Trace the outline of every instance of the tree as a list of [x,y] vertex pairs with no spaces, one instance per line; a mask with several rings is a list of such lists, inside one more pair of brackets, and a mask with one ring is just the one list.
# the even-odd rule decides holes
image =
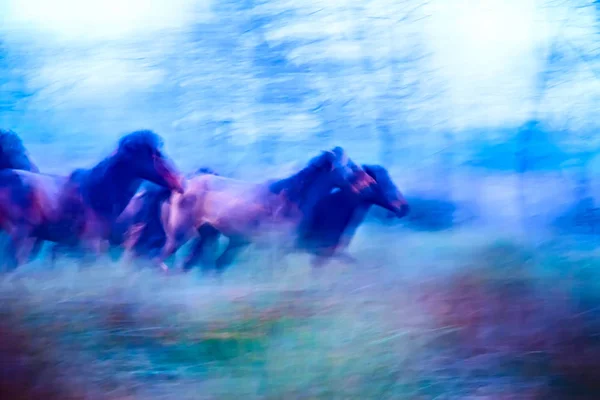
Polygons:
[[595,133],[600,126],[596,122],[597,99],[600,94],[600,82],[598,78],[600,55],[597,44],[600,37],[593,16],[594,10],[591,6],[593,2],[585,0],[551,5],[559,9],[552,9],[549,4],[548,9],[560,12],[562,19],[554,36],[542,50],[541,66],[537,74],[535,89],[532,100],[533,105],[531,119],[520,132],[520,144],[517,156],[517,169],[521,176],[521,197],[526,186],[523,175],[532,163],[531,154],[531,144],[535,135],[539,134],[541,125],[558,133],[557,140],[563,149],[572,155],[574,159],[569,165],[575,169],[575,219],[594,220],[588,216],[595,208],[591,192],[590,161],[600,148],[600,140]]

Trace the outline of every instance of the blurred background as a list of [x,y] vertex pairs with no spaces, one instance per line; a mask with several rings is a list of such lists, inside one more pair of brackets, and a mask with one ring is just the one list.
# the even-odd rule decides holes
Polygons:
[[[140,333],[141,343],[102,342],[104,361],[95,363],[100,379],[76,383],[92,391],[78,398],[265,398],[500,398],[598,398],[597,378],[582,371],[600,352],[595,336],[596,295],[600,143],[597,114],[600,107],[600,3],[590,0],[86,0],[1,0],[0,5],[0,128],[16,130],[43,172],[62,174],[94,163],[111,150],[122,133],[149,128],[165,137],[167,152],[185,173],[207,165],[223,175],[256,180],[279,174],[281,166],[304,161],[321,150],[341,145],[356,162],[384,164],[413,207],[409,218],[393,223],[375,209],[351,248],[362,264],[357,270],[333,268],[331,280],[337,287],[301,295],[290,289],[267,290],[249,270],[262,259],[254,258],[232,275],[227,293],[209,291],[208,284],[121,272],[100,279],[91,271],[1,284],[5,303],[39,316],[35,328],[61,325],[74,343],[93,343],[70,353],[75,367],[88,364],[76,357],[97,361],[98,341],[88,332],[113,332],[97,327],[116,312],[130,313],[139,326],[114,329],[141,332],[150,327],[176,328],[180,347],[169,352]],[[227,329],[270,338],[244,352],[238,343],[195,345],[210,313],[241,324]],[[290,335],[274,333],[256,321],[283,316],[302,326],[285,327]],[[309,269],[303,258],[301,271],[277,282],[297,286]],[[276,308],[289,303],[319,309],[312,312]],[[94,387],[111,373],[119,371],[106,390]],[[187,310],[175,323],[170,301]],[[73,308],[69,300],[88,297],[95,300]],[[547,392],[554,385],[571,388],[565,392]],[[65,327],[75,321],[82,324],[75,333]],[[260,333],[248,327],[247,310]],[[82,317],[100,309],[93,323]],[[424,292],[437,301],[420,304]],[[165,314],[147,317],[139,308]],[[557,332],[564,326],[579,327],[572,332]],[[123,359],[133,345],[135,358]],[[569,359],[587,349],[586,358]],[[121,303],[104,306],[106,297]],[[89,281],[105,282],[92,290]],[[215,363],[209,374],[204,363]],[[453,336],[465,332],[464,342]],[[572,387],[584,389],[575,397]]]
[[593,176],[598,169],[596,123],[598,92],[598,6],[593,1],[364,1],[160,1],[85,1],[6,0],[2,3],[0,125],[18,132],[44,171],[62,173],[98,159],[122,133],[141,128],[154,129],[165,137],[169,152],[184,171],[206,164],[229,175],[263,164],[284,164],[333,145],[343,145],[358,162],[379,162],[394,170],[395,178],[407,194],[462,204],[464,215],[515,227],[525,218],[555,219],[570,206],[587,198],[583,212],[590,210],[597,191]]

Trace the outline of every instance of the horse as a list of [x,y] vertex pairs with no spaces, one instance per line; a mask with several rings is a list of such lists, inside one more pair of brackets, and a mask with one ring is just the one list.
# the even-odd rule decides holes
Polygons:
[[306,223],[310,221],[314,206],[320,199],[336,187],[361,193],[369,190],[374,181],[369,175],[349,159],[343,149],[339,146],[329,151],[324,151],[310,160],[307,165],[298,172],[286,178],[267,180],[261,183],[250,183],[217,176],[205,175],[190,179],[184,194],[173,194],[169,203],[163,206],[162,220],[167,236],[167,241],[157,261],[165,268],[164,261],[191,238],[195,235],[215,237],[209,233],[217,231],[229,239],[226,249],[215,261],[216,271],[221,272],[234,261],[237,255],[251,243],[270,242],[270,234],[275,233],[282,238],[292,237],[303,230]]
[[[128,254],[133,257],[147,256],[151,258],[155,257],[165,244],[166,237],[161,218],[162,205],[169,200],[171,195],[171,190],[152,183],[147,182],[133,198],[125,209],[117,219],[112,231],[110,244],[114,245],[123,246]],[[202,167],[186,178],[189,178],[205,174],[218,175],[215,171],[207,167]]]
[[[334,191],[321,199],[317,204],[311,220],[306,229],[296,242],[296,249],[314,255],[313,266],[322,266],[333,257],[340,256],[347,249],[357,230],[364,220],[370,208],[375,205],[386,209],[397,218],[402,218],[410,212],[410,206],[389,175],[387,169],[380,165],[362,165],[363,170],[373,178],[377,184],[369,196],[359,196],[355,193],[345,190]],[[347,259],[352,257],[347,256],[341,256]]]
[[140,130],[124,135],[119,141],[115,151],[91,169],[76,169],[69,177],[56,176],[15,170],[0,170],[0,226],[11,236],[11,243],[7,249],[9,254],[9,268],[13,269],[23,263],[30,251],[31,239],[42,240],[57,243],[59,247],[76,247],[81,244],[97,253],[109,236],[112,224],[125,208],[145,179],[177,192],[183,192],[182,180],[172,163],[162,152],[163,139],[151,130]]
[[[358,228],[365,218],[371,206],[376,205],[388,210],[394,217],[401,218],[408,214],[410,207],[404,197],[390,177],[387,169],[379,165],[362,165],[362,169],[375,180],[376,185],[372,186],[370,191],[362,194],[346,189],[336,189],[319,199],[315,206],[311,217],[303,231],[299,233],[292,249],[286,249],[290,252],[305,252],[315,256],[313,260],[313,266],[322,266],[333,257],[352,258],[348,255],[344,256],[342,252],[347,249]],[[199,239],[195,242],[189,255],[183,266],[183,271],[188,271],[194,266],[204,253],[208,245],[216,242],[221,234],[213,226],[204,226]]]

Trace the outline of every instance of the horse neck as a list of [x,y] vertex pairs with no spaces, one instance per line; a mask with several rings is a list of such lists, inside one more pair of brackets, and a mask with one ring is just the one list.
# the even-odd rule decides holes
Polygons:
[[338,227],[343,231],[346,231],[354,226],[360,225],[364,219],[368,210],[372,205],[361,200],[358,195],[347,190],[340,190],[340,191],[333,193],[327,195],[324,199],[319,201],[317,205],[318,210],[317,212],[318,216],[325,216],[332,212],[336,213],[341,216],[342,220],[338,221],[342,224]]
[[141,184],[142,180],[133,174],[130,168],[116,156],[112,156],[102,161],[98,165],[91,169],[81,184],[84,195],[87,194],[89,204],[97,212],[106,217],[115,218],[124,210],[129,202],[133,197]]

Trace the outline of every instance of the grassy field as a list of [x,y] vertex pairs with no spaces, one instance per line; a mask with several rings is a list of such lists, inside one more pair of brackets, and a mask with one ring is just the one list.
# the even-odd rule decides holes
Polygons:
[[188,275],[165,276],[152,270],[103,259],[83,269],[71,260],[63,258],[53,270],[39,260],[0,281],[0,355],[3,359],[0,377],[0,399],[477,399],[598,398],[599,345],[593,333],[598,326],[598,251],[593,243],[564,239],[535,244],[476,230],[433,233],[413,233],[394,227],[366,225],[351,246],[359,265],[332,264],[316,276],[311,272],[307,255],[291,255],[285,268],[266,251],[248,251],[220,284],[196,271]]

